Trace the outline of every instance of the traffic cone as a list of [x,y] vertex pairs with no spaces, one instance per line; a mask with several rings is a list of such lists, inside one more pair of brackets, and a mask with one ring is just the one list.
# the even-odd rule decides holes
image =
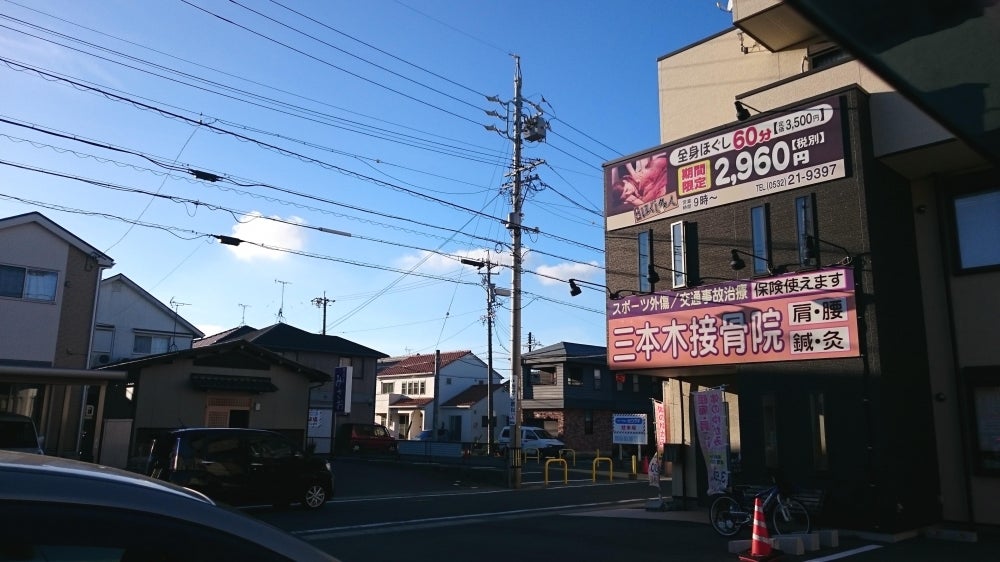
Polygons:
[[755,500],[751,548],[749,554],[744,554],[739,556],[740,560],[746,562],[757,562],[775,560],[779,558],[783,553],[779,550],[773,548],[770,539],[763,510],[762,499],[758,497]]

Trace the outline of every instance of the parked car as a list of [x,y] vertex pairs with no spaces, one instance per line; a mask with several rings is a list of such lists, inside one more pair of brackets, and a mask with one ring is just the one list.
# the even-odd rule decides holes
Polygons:
[[177,562],[227,560],[254,561],[332,561],[336,559],[289,533],[237,511],[219,506],[203,494],[139,474],[100,465],[56,457],[5,451],[0,451],[0,560],[71,560],[85,562],[107,560]]
[[[558,457],[560,449],[565,448],[565,444],[543,428],[531,426],[521,426],[521,449],[527,453],[537,451],[541,457]],[[513,432],[513,425],[502,428],[498,437],[498,444],[501,454],[506,454],[511,445],[511,440]]]
[[367,453],[386,454],[396,454],[398,450],[397,441],[384,425],[372,423],[345,423],[338,427],[335,437],[334,454],[346,454],[350,453],[359,454]]
[[189,428],[171,431],[154,440],[147,465],[148,475],[199,491],[216,500],[234,505],[265,503],[281,506],[296,502],[309,509],[320,508],[334,492],[334,477],[328,460],[308,454],[286,437],[276,432],[254,429],[226,428]]
[[0,412],[0,449],[39,454],[43,454],[43,438],[38,436],[35,424],[31,417],[12,413]]

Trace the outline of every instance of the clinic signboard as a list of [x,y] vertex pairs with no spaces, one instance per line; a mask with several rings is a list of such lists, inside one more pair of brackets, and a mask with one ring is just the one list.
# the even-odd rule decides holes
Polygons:
[[613,424],[612,430],[613,438],[612,444],[646,445],[648,443],[647,422],[647,415],[643,413],[637,414],[613,414],[612,418]]
[[716,365],[852,357],[860,356],[858,324],[853,269],[836,267],[756,279],[733,281],[689,289],[632,296],[607,302],[609,352],[608,361],[612,370]]
[[636,157],[606,165],[604,174],[606,230],[611,231],[662,219],[846,177],[843,114],[840,97],[833,96],[799,108],[766,116],[736,127],[649,151]]

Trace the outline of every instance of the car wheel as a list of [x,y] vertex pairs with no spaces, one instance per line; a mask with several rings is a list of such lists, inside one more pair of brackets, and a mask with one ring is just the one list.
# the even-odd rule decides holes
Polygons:
[[313,483],[306,488],[301,498],[301,501],[304,507],[308,509],[317,509],[323,506],[326,502],[328,498],[328,494],[326,488],[322,485],[318,483]]

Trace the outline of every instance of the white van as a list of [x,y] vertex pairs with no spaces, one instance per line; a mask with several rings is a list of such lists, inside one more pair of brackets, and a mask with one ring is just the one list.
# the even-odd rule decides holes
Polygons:
[[33,420],[27,416],[12,413],[0,412],[0,449],[40,454],[44,454],[42,447],[43,439],[38,436]]
[[[521,449],[530,455],[536,449],[541,457],[558,457],[560,449],[565,448],[565,444],[560,440],[542,428],[533,426],[521,426]],[[497,440],[501,454],[506,454],[507,450],[511,445],[511,438],[513,426],[507,426],[501,429]]]

